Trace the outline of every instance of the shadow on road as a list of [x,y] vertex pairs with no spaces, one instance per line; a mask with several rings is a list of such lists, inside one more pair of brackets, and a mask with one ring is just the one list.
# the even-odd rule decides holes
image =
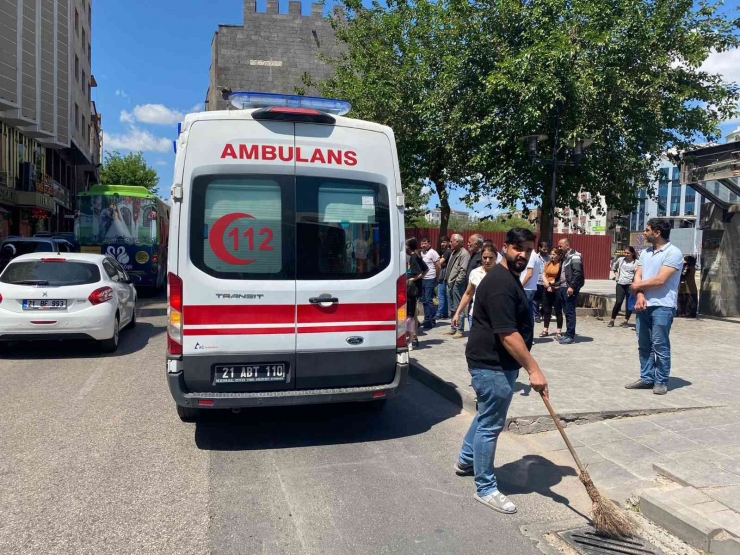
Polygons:
[[195,424],[195,443],[200,450],[229,451],[279,449],[380,441],[412,436],[424,433],[439,423],[460,414],[459,408],[437,396],[417,382],[411,380],[409,386],[400,397],[389,399],[383,412],[373,412],[373,404],[361,403],[246,409],[237,414],[227,411],[206,411],[201,419]]
[[111,354],[101,353],[94,341],[77,340],[65,341],[40,341],[12,343],[5,347],[5,352],[0,355],[3,360],[31,360],[35,359],[54,360],[77,358],[83,359],[87,358],[120,357],[143,350],[148,344],[150,340],[166,331],[166,326],[158,326],[145,322],[138,322],[136,328],[122,330],[120,334],[120,341],[118,350]]
[[576,470],[568,466],[560,466],[539,455],[526,455],[520,460],[508,463],[496,470],[496,474],[500,489],[505,494],[526,494],[537,493],[543,496],[550,498],[557,503],[565,505],[571,510],[584,518],[588,519],[588,516],[584,515],[570,505],[570,500],[552,490],[554,486],[560,483],[565,476],[577,476]]
[[692,385],[694,383],[684,379],[672,376],[670,376],[668,384],[668,390],[671,391],[684,387]]

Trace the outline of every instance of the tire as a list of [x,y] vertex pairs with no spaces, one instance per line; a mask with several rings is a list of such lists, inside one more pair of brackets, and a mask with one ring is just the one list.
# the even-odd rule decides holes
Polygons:
[[100,341],[99,344],[101,350],[106,353],[111,353],[115,352],[118,348],[119,344],[120,328],[120,320],[118,314],[117,314],[114,321],[114,330],[113,337],[109,339]]
[[191,423],[197,421],[200,414],[200,411],[197,409],[189,407],[184,407],[176,404],[177,413],[179,417],[182,422]]
[[137,321],[136,307],[135,305],[131,320],[127,326],[127,329],[132,329],[136,327]]

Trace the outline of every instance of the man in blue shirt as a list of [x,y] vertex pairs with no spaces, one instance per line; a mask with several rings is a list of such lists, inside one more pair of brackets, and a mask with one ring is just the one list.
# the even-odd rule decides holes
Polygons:
[[669,242],[671,226],[669,221],[655,218],[648,220],[645,231],[645,237],[651,245],[640,256],[631,291],[635,295],[636,327],[641,370],[640,379],[624,386],[628,389],[653,389],[653,394],[662,395],[667,394],[667,384],[669,379],[671,363],[670,342],[669,335],[676,309],[678,288],[683,264],[683,253]]

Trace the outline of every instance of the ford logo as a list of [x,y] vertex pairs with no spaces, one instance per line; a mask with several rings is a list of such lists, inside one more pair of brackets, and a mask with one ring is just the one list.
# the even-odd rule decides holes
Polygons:
[[353,336],[355,337],[348,337],[346,340],[347,343],[351,345],[360,345],[365,342],[363,337]]

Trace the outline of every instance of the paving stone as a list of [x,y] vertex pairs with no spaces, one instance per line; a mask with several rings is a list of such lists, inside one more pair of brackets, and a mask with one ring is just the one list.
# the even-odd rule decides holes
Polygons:
[[717,501],[708,501],[710,502],[695,504],[690,506],[689,508],[694,511],[705,516],[714,513],[724,511],[728,509],[728,507],[721,503]]
[[693,487],[686,486],[670,491],[664,492],[663,496],[667,499],[681,504],[686,506],[699,505],[713,501],[712,498],[703,492]]
[[[566,448],[564,441],[558,430],[554,431],[536,434],[532,434],[528,439],[535,441],[539,449],[546,451],[559,451]],[[570,441],[574,447],[579,447],[583,445],[583,443],[576,439],[569,436]]]
[[740,459],[730,458],[732,459],[717,459],[712,462],[720,468],[734,474],[740,475]]
[[623,419],[615,419],[606,421],[607,426],[608,426],[631,438],[661,432],[663,429],[656,424],[646,419],[640,418],[625,418]]
[[720,502],[730,508],[740,513],[740,486],[732,486],[728,487],[710,489],[706,490],[706,495]]
[[735,445],[740,444],[740,435],[734,435],[725,430],[709,427],[704,428],[685,430],[676,433],[680,435],[705,446],[730,445]]
[[740,476],[724,471],[708,463],[696,463],[698,462],[685,463],[678,461],[667,463],[659,463],[654,465],[657,471],[661,474],[681,484],[698,488],[703,488],[727,486],[740,484]]
[[728,510],[712,513],[706,516],[709,520],[725,529],[736,537],[740,537],[740,514],[733,510],[727,509]]
[[688,439],[670,432],[671,431],[664,431],[659,433],[636,437],[634,441],[646,446],[655,451],[663,455],[668,455],[696,450],[701,448],[701,445]]
[[713,555],[740,555],[740,539],[725,536],[724,534],[712,539],[710,546],[710,553]]
[[657,474],[652,465],[657,462],[671,462],[668,458],[643,445],[628,439],[624,441],[607,443],[595,445],[592,448],[606,458],[622,467],[640,479],[653,479]]
[[625,485],[637,481],[636,477],[626,470],[614,463],[609,461],[596,463],[590,464],[587,469],[589,474],[597,485],[598,487],[609,488],[625,487]]
[[593,446],[601,443],[621,441],[625,439],[624,435],[603,423],[597,423],[590,425],[576,428],[567,434],[587,446]]
[[740,458],[740,445],[724,445],[722,446],[713,446],[712,449],[713,451],[718,452],[727,456],[733,457]]

